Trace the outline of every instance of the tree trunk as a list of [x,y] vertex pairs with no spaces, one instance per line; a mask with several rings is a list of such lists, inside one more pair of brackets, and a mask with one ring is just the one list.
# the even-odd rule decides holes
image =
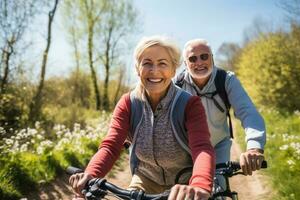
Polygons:
[[46,48],[43,55],[43,59],[41,69],[41,74],[39,83],[36,94],[33,99],[30,105],[29,121],[32,123],[33,123],[40,118],[40,112],[42,105],[42,94],[44,86],[44,82],[46,70],[48,55],[51,43],[51,37],[52,25],[55,13],[57,8],[58,2],[58,0],[55,0],[55,3],[53,9],[49,12],[48,17],[49,17],[48,24],[47,43]]
[[98,88],[97,82],[97,78],[95,70],[93,64],[93,28],[94,24],[92,23],[89,24],[88,41],[88,46],[89,64],[91,72],[91,76],[94,88],[95,95],[96,101],[96,110],[100,110],[101,106],[100,92]]
[[[78,94],[80,94],[80,88],[79,81],[78,81],[80,69],[79,54],[78,48],[76,40],[76,36],[75,27],[72,26],[71,35],[72,33],[72,42],[74,49],[74,55],[76,64],[75,79],[74,88],[72,96],[72,103],[75,103],[77,100]],[[83,107],[84,104],[81,98],[80,97],[80,102]]]
[[103,106],[105,110],[109,110],[109,106],[110,102],[109,104],[108,89],[109,78],[110,64],[110,55],[109,57],[110,46],[109,39],[106,44],[105,61],[105,75],[104,88],[103,105]]
[[91,8],[89,8],[87,0],[84,1],[84,2],[86,10],[86,14],[88,26],[88,54],[89,64],[91,72],[91,77],[94,88],[96,104],[96,110],[100,110],[101,106],[101,102],[100,93],[97,82],[97,76],[94,68],[93,53],[93,46],[94,28],[96,20],[98,20],[97,17],[94,19],[91,13],[93,11],[89,10],[93,8],[93,4],[92,3]]
[[4,68],[4,72],[3,77],[1,81],[1,83],[0,94],[4,94],[6,90],[6,86],[8,81],[9,67],[9,63],[10,57],[12,53],[13,52],[9,52],[4,50],[3,52]]
[[121,89],[122,84],[124,75],[124,69],[122,68],[120,68],[120,70],[119,74],[120,72],[119,77],[118,81],[119,80],[115,94],[114,99],[114,105],[116,105],[119,98],[119,94]]

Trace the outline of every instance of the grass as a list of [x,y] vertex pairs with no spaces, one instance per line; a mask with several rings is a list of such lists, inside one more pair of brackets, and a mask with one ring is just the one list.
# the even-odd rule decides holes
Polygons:
[[70,165],[81,167],[86,166],[92,155],[97,151],[99,144],[107,131],[110,118],[110,113],[102,113],[101,117],[93,121],[94,124],[85,124],[85,128],[75,122],[72,131],[64,125],[55,125],[49,133],[39,126],[38,122],[35,128],[30,128],[19,130],[15,130],[14,136],[0,140],[0,166],[0,200],[10,200],[19,199],[29,193],[37,189],[40,184],[50,182],[63,173],[65,168]]
[[[264,170],[269,177],[272,183],[274,191],[276,191],[276,195],[273,196],[272,199],[279,200],[295,200],[300,199],[300,193],[299,189],[300,185],[299,179],[300,173],[300,113],[296,112],[292,114],[283,114],[278,112],[274,110],[262,110],[261,114],[262,114],[265,120],[267,129],[267,142],[265,148],[265,157],[268,162],[268,169]],[[239,126],[236,130],[237,134],[237,138],[242,144],[245,148],[244,137],[244,132]]]

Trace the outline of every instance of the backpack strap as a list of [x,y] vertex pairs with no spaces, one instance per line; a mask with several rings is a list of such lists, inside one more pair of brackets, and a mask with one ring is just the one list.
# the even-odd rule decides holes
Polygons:
[[229,101],[225,87],[225,84],[227,73],[225,70],[218,68],[217,67],[217,71],[216,76],[214,80],[215,86],[216,86],[216,90],[219,95],[223,101],[225,105],[228,110],[230,109],[231,105]]
[[133,140],[135,131],[139,123],[141,122],[143,110],[143,106],[141,100],[135,97],[135,96],[134,92],[131,92],[130,95],[130,100],[131,104],[130,109],[131,109],[130,118],[130,132],[129,137],[131,140],[131,141]]
[[135,153],[132,153],[136,151],[135,150],[136,144],[135,146],[136,133],[135,133],[142,120],[143,107],[142,103],[140,99],[136,98],[134,91],[130,92],[130,104],[131,102],[130,110],[130,128],[129,139],[131,143],[130,147],[129,145],[130,162],[129,160],[130,164],[131,173],[134,174],[135,170],[138,165],[138,159]]
[[186,73],[186,69],[185,69],[181,72],[180,73],[177,77],[176,75],[175,84],[175,85],[179,87],[179,88],[183,88],[182,87],[184,83],[184,78]]
[[179,90],[173,102],[170,114],[172,128],[175,135],[175,137],[180,145],[187,153],[191,154],[191,151],[188,145],[188,135],[187,130],[185,126],[185,109],[188,102],[188,101],[192,95],[185,91],[179,88]]
[[233,138],[233,133],[232,122],[230,114],[230,111],[231,105],[229,101],[227,93],[225,88],[225,84],[227,73],[225,70],[218,68],[217,67],[217,72],[214,81],[216,88],[216,93],[219,94],[220,97],[224,103],[226,108],[226,114],[228,118],[229,127],[230,133],[231,138]]

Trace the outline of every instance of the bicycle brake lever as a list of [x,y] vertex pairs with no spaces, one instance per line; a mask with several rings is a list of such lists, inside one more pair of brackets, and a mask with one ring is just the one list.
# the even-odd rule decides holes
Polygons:
[[170,194],[171,190],[167,190],[162,193],[160,198],[158,199],[161,200],[167,200]]

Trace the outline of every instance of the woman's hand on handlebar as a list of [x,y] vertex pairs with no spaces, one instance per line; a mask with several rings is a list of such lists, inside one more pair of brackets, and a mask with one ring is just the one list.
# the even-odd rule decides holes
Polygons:
[[198,187],[186,185],[182,185],[176,184],[178,185],[173,186],[170,193],[168,200],[206,200],[209,198],[210,194],[205,190]]
[[73,189],[75,193],[75,198],[72,200],[80,200],[84,199],[84,197],[81,192],[84,188],[86,184],[89,180],[93,178],[90,174],[86,173],[75,173],[77,174],[73,174],[69,179],[69,182]]

